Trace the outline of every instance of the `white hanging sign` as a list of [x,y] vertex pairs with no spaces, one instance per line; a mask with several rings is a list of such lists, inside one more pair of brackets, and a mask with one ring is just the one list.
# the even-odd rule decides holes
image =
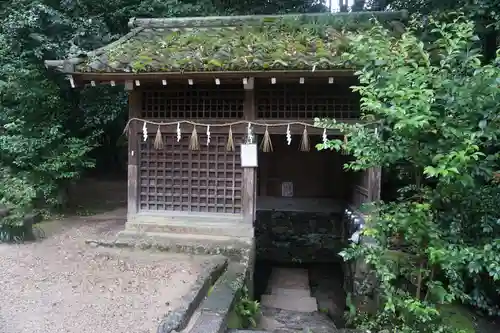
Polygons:
[[257,144],[241,144],[241,149],[240,153],[241,157],[241,167],[251,167],[255,168],[258,167],[258,158],[257,160],[258,153]]

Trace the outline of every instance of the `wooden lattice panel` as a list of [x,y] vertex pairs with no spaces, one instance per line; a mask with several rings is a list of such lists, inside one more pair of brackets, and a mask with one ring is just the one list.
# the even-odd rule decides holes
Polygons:
[[287,84],[275,84],[265,88],[261,88],[256,91],[256,99],[257,117],[263,119],[292,119],[311,120],[316,117],[322,118],[351,119],[355,119],[359,117],[360,104],[358,95],[352,92],[348,86],[331,85]]
[[149,90],[143,92],[141,117],[151,119],[238,119],[243,117],[243,111],[244,91],[241,87],[223,86],[212,85],[212,88],[201,88],[196,86],[176,87],[169,87],[159,90]]
[[[201,134],[199,138],[201,144],[200,151],[189,151],[189,139],[186,135],[179,143],[172,135],[162,137],[166,147],[157,151],[153,146],[154,136],[150,137],[148,141],[140,143],[140,188],[139,209],[143,211],[207,212],[212,213],[241,213],[242,203],[242,169],[240,165],[239,145],[235,144],[237,152],[226,152],[227,135],[212,135],[210,145],[206,146],[206,137]],[[235,137],[236,142],[240,142],[242,138]]]

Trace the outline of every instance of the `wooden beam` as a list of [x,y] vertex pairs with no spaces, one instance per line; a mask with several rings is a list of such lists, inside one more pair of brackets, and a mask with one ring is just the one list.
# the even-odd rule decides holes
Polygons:
[[72,76],[79,81],[86,81],[107,82],[111,81],[120,82],[139,80],[141,82],[156,82],[160,85],[163,80],[172,81],[182,81],[187,82],[188,79],[192,79],[195,85],[198,80],[215,82],[215,79],[219,79],[222,85],[225,79],[239,79],[241,83],[244,78],[264,78],[269,79],[273,76],[279,82],[284,79],[292,79],[298,82],[301,77],[307,80],[308,78],[316,80],[321,79],[328,83],[328,77],[354,77],[355,70],[348,70],[333,70],[301,71],[297,70],[285,71],[234,71],[181,72],[163,72],[141,73],[116,72],[110,73],[88,72],[72,72],[67,74]]
[[[184,89],[189,87],[187,77],[169,77],[157,80],[158,79],[140,78],[141,88],[147,89],[170,88],[175,89],[181,87]],[[244,80],[246,78],[236,77],[219,77],[220,87],[231,85],[232,86],[240,85],[243,89],[245,85]],[[305,85],[328,85],[330,80],[326,77],[310,77],[305,80]],[[200,85],[212,85],[216,87],[215,79],[210,77],[200,77],[193,80],[193,87]],[[334,83],[352,85],[357,84],[357,78],[353,76],[345,76],[339,77],[337,76]],[[110,78],[110,80],[104,80],[92,80],[98,85],[110,85],[112,81],[117,85],[121,85],[125,83],[124,78]],[[290,84],[300,84],[300,77],[288,77],[278,78],[277,84],[289,83]],[[267,85],[272,86],[270,78],[255,78],[256,83],[258,82],[259,86],[261,89]],[[86,86],[90,84],[90,80],[84,80],[80,77],[75,79],[75,83],[79,86]]]
[[[134,89],[134,81],[132,80],[127,80],[126,79],[125,84],[124,90],[127,91],[133,91]],[[115,82],[117,81],[114,80],[110,80]],[[129,102],[130,104],[130,99]]]
[[255,92],[252,86],[252,89],[246,89],[245,92],[243,109],[244,113],[244,119],[253,121],[256,119],[255,100]]
[[259,186],[259,196],[264,197],[268,196],[267,192],[267,188],[269,175],[268,169],[269,170],[268,156],[265,155],[267,154],[260,154],[260,151],[259,153],[262,158],[259,159],[259,167],[257,171],[257,186]]
[[[138,172],[139,156],[139,135],[137,130],[137,126],[133,123],[131,123],[130,130],[128,134],[128,187],[127,206],[128,208],[127,215],[130,216],[136,215],[138,211],[138,203],[139,181],[138,183],[139,176]],[[129,118],[138,117],[140,116],[141,95],[138,91],[129,91]]]
[[251,78],[243,78],[243,85],[245,90],[253,90],[254,88],[254,81],[255,81],[254,77],[249,77]]

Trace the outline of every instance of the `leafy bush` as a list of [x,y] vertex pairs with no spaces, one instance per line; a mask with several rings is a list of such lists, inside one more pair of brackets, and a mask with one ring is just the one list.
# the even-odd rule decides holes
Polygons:
[[[379,283],[380,308],[376,314],[358,313],[355,320],[360,327],[401,333],[432,332],[461,332],[459,328],[449,326],[440,313],[444,306],[459,301],[474,305],[490,314],[499,314],[492,297],[497,297],[500,277],[500,261],[497,255],[500,243],[500,213],[495,206],[498,196],[498,187],[490,185],[498,162],[497,143],[500,128],[497,107],[500,100],[499,80],[500,70],[495,64],[483,66],[474,31],[474,24],[458,14],[448,23],[439,22],[431,18],[425,23],[416,19],[402,36],[396,37],[380,26],[360,35],[352,36],[353,51],[345,56],[362,68],[358,73],[361,85],[353,88],[361,95],[365,124],[351,125],[337,125],[328,120],[317,121],[326,126],[338,126],[346,136],[346,141],[334,140],[318,147],[322,149],[344,149],[355,158],[345,168],[359,170],[380,166],[388,168],[397,166],[408,185],[400,189],[399,198],[389,203],[379,203],[363,231],[364,236],[372,237],[376,245],[355,244],[342,253],[346,260],[363,260],[373,267]],[[425,43],[418,37],[424,31],[433,37],[432,43]]]
[[245,284],[242,288],[240,292],[240,297],[238,301],[235,306],[235,313],[240,319],[243,328],[255,328],[257,325],[256,318],[260,313],[260,305],[258,301],[252,300],[249,297],[248,290]]

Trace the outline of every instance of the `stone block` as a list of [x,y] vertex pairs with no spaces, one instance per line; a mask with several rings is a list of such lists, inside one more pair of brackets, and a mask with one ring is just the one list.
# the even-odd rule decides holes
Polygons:
[[281,234],[290,234],[294,235],[299,234],[312,234],[316,233],[325,234],[336,234],[340,235],[341,215],[336,213],[322,212],[279,211],[257,211],[256,220],[256,231],[264,233]]
[[227,271],[220,277],[213,287],[211,291],[202,304],[200,308],[203,313],[207,312],[214,313],[225,316],[229,313],[236,299],[236,294],[242,286],[244,282],[245,266],[235,263],[231,263],[228,267]]

